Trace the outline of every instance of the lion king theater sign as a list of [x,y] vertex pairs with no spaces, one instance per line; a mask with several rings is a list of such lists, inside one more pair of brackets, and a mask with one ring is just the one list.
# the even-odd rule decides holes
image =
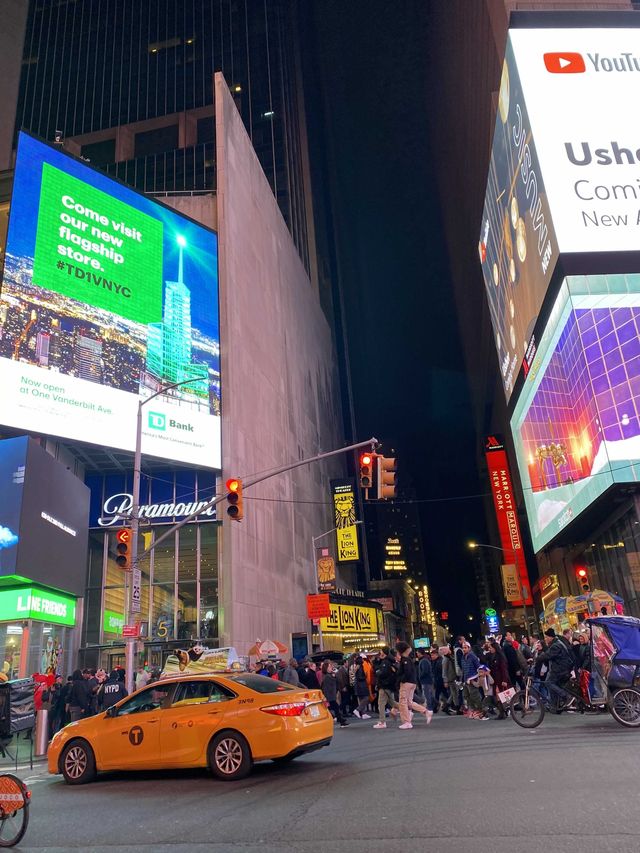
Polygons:
[[376,635],[383,632],[382,619],[382,610],[371,606],[344,604],[331,602],[330,606],[331,610],[330,616],[320,619],[322,632],[327,634],[336,633],[354,633]]

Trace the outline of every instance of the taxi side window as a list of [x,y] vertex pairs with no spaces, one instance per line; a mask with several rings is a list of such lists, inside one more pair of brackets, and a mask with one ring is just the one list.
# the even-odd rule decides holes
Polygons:
[[210,682],[204,681],[195,681],[191,682],[187,681],[178,683],[171,707],[199,704],[205,703],[209,701],[212,686]]
[[231,691],[217,683],[213,682],[211,684],[211,694],[208,702],[224,702],[236,698],[234,694]]
[[118,716],[148,711],[153,711],[165,706],[168,697],[173,690],[173,685],[164,685],[156,684],[136,695],[122,705],[118,712]]

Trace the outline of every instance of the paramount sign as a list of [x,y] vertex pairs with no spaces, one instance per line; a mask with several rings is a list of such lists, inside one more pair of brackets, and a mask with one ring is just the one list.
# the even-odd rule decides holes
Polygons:
[[[139,508],[139,519],[148,519],[165,520],[189,516],[195,513],[212,519],[216,518],[216,506],[208,507],[210,499],[205,500],[181,502],[179,501],[162,503],[142,504]],[[111,526],[122,520],[130,520],[133,503],[133,494],[123,492],[108,497],[104,502],[101,516],[98,520],[98,526],[103,527]]]

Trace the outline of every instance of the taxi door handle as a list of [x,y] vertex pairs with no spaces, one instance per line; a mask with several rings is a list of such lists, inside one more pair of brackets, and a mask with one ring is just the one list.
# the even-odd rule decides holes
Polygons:
[[208,714],[213,715],[215,715],[221,713],[221,711],[217,710],[211,710],[213,711],[209,711]]

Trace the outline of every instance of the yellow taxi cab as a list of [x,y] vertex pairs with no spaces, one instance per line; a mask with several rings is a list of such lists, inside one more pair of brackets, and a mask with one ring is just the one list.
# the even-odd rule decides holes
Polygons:
[[236,780],[248,775],[255,761],[273,760],[281,763],[330,744],[333,734],[333,719],[326,707],[321,691],[303,689],[256,674],[242,673],[174,676],[148,686],[132,694],[104,712],[68,725],[53,737],[48,752],[49,773],[62,774],[68,784],[81,784],[94,780],[98,771],[208,767],[219,779]]

